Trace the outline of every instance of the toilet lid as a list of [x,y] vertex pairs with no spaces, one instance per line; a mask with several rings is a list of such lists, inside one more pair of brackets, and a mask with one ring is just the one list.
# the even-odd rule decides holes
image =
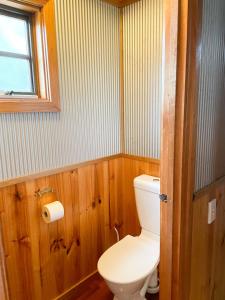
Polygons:
[[139,237],[134,237],[129,235],[114,245],[105,252],[100,258],[98,262],[98,270],[102,277],[107,280],[116,283],[124,284],[133,282],[141,279],[149,275],[157,266],[159,262],[160,250],[159,241],[154,239],[150,239],[146,240]]

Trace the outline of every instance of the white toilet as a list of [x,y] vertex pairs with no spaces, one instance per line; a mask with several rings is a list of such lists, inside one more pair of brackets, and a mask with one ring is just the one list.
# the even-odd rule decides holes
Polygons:
[[160,255],[160,201],[159,197],[160,187],[160,183],[159,178],[146,175],[142,175],[134,179],[134,184],[137,210],[142,230],[140,236],[135,237],[128,235],[110,248],[101,256],[98,262],[98,270],[115,296],[113,300],[133,300],[146,299],[145,295],[148,288],[154,291],[158,291],[158,272],[157,268],[159,263]]

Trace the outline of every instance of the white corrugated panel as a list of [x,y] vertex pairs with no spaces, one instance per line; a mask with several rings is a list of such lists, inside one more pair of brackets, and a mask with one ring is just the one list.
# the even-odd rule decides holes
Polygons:
[[196,175],[196,191],[206,186],[225,174],[225,79],[225,0],[203,0],[203,16],[201,52],[199,92],[198,113],[197,138]]
[[0,114],[0,180],[12,178],[59,167],[115,154],[120,152],[119,137],[120,117],[119,110],[119,10],[98,0],[55,0],[57,32],[62,113],[40,113]]
[[160,154],[160,137],[161,115],[163,88],[163,62],[163,0],[143,0],[125,8],[124,15],[124,66],[125,88],[125,152],[129,154],[155,158],[159,158]]

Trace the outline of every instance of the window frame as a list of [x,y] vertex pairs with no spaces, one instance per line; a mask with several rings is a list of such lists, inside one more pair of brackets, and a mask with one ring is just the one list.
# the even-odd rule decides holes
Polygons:
[[0,0],[0,4],[8,7],[12,10],[19,10],[30,16],[31,24],[31,29],[33,64],[33,77],[35,81],[35,94],[26,94],[0,95],[0,113],[19,112],[56,112],[60,111],[59,85],[58,74],[58,62],[57,55],[56,34],[55,23],[54,0]]

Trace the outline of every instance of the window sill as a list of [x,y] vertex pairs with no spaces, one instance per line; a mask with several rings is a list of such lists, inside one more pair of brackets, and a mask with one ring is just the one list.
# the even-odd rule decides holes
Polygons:
[[47,99],[37,99],[36,97],[24,98],[17,98],[13,97],[13,99],[11,98],[1,98],[0,105],[0,113],[6,113],[27,112],[59,112],[61,111],[59,101],[55,102],[57,101],[52,102]]
[[[22,100],[27,101],[25,100],[32,101],[37,101],[38,99],[38,95],[19,95],[13,94],[15,95],[9,95],[5,94],[0,96],[0,101],[6,101],[10,102],[15,100],[16,101],[20,101]],[[39,100],[41,100],[40,98]]]

